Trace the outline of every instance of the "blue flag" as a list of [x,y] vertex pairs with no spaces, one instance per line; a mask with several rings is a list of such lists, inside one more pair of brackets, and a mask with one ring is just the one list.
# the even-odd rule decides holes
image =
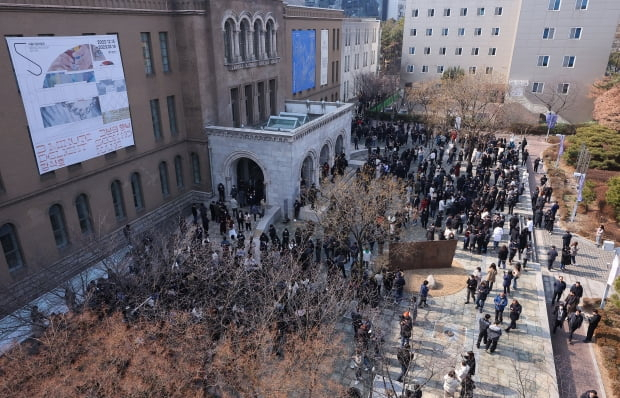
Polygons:
[[550,112],[548,112],[546,116],[546,122],[549,129],[553,129],[555,126],[557,121],[558,115]]

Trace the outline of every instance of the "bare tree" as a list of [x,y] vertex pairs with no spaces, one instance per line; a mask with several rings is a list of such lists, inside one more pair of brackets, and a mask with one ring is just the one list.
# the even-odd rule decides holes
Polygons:
[[568,111],[574,106],[580,90],[579,83],[572,81],[568,82],[560,80],[553,80],[553,81],[546,83],[541,92],[533,92],[530,90],[526,90],[526,96],[530,99],[543,105],[550,112],[557,114]]

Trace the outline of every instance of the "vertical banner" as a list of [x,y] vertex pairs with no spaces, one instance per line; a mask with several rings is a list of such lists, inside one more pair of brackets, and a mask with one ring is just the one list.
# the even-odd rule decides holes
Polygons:
[[321,30],[321,62],[320,81],[320,85],[326,85],[328,82],[328,62],[329,42],[328,38],[329,34],[329,30]]
[[297,93],[315,87],[316,75],[316,30],[294,30],[292,33],[292,93]]

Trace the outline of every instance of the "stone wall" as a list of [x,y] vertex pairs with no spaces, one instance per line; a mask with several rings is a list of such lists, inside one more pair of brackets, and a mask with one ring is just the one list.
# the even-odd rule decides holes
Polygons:
[[390,269],[394,270],[398,269],[407,270],[411,270],[425,268],[451,268],[458,240],[443,240],[441,241],[403,242],[398,242],[390,243],[389,259]]

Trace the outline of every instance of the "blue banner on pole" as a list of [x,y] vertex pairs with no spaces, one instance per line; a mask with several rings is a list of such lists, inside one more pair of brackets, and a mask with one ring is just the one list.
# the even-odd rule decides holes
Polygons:
[[586,175],[582,173],[579,178],[578,188],[577,197],[577,201],[580,202],[583,200],[582,197],[582,191],[584,187],[585,179]]
[[565,135],[560,135],[560,144],[558,152],[558,159],[561,157],[564,151],[564,149]]
[[557,122],[558,115],[550,112],[548,112],[546,116],[546,123],[549,129],[553,129],[555,126]]

